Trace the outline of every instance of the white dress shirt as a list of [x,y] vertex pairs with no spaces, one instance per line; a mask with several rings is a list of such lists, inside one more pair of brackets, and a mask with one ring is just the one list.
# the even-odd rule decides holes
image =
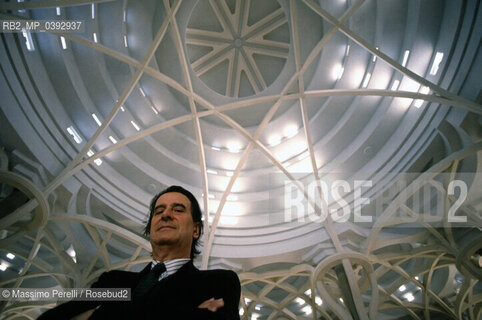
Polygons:
[[[159,281],[177,272],[181,267],[187,263],[191,259],[185,258],[183,259],[176,259],[168,260],[163,262],[166,268],[166,271],[162,273],[159,277]],[[157,264],[161,261],[153,260],[151,264],[151,269]]]

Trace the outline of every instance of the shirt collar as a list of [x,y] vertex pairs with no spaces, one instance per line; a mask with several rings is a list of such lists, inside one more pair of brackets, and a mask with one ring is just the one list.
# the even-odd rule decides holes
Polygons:
[[[168,260],[163,262],[166,268],[166,271],[160,276],[162,277],[169,276],[175,273],[191,259],[188,258],[185,258],[181,259],[176,259]],[[153,260],[151,264],[151,268],[152,268],[157,264],[161,261]]]

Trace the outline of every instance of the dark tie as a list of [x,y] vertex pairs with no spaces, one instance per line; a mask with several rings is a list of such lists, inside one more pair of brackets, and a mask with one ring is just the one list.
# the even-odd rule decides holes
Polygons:
[[158,281],[159,277],[162,273],[166,271],[166,266],[162,263],[157,263],[139,282],[133,293],[132,298],[134,302],[142,300],[149,291],[155,286]]

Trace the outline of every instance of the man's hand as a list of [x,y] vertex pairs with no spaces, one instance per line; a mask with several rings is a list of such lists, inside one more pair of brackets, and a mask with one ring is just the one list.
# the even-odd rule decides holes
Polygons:
[[210,299],[205,301],[198,306],[198,308],[205,308],[213,312],[215,312],[220,308],[224,306],[224,302],[222,298],[218,299],[214,299],[214,297]]

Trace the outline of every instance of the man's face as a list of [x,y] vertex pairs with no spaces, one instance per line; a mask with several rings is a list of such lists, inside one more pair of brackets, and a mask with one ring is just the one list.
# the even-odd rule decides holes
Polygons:
[[189,258],[193,238],[198,239],[200,230],[198,221],[194,224],[191,213],[191,204],[189,199],[181,193],[174,192],[170,192],[162,195],[157,199],[152,217],[150,231],[150,241],[152,246],[162,246],[167,245],[177,252],[185,256],[186,251]]

